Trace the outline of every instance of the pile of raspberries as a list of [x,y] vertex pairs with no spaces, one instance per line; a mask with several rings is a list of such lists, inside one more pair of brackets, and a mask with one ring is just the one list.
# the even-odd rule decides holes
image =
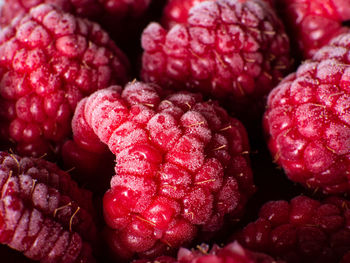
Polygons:
[[350,23],[350,0],[0,0],[0,261],[18,263],[330,263],[350,263]]

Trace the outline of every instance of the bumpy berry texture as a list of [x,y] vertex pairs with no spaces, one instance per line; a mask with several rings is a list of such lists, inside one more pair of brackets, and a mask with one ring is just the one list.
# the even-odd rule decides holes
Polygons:
[[56,152],[63,140],[71,134],[70,122],[75,108],[80,99],[99,89],[105,88],[112,84],[121,84],[127,81],[128,60],[110,39],[106,33],[96,24],[69,14],[62,12],[50,5],[41,5],[35,8],[31,9],[30,13],[22,18],[15,19],[11,25],[3,29],[0,38],[0,90],[1,120],[0,129],[3,140],[10,140],[14,142],[18,152],[25,155],[40,156],[45,153]]
[[[198,246],[194,249],[190,250],[185,248],[181,248],[178,252],[177,259],[169,257],[160,257],[153,261],[153,263],[159,262],[160,263],[211,263],[215,262],[226,263],[282,263],[282,261],[276,261],[271,257],[265,254],[252,252],[248,250],[243,248],[238,242],[232,242],[221,248],[221,246],[215,245],[210,249],[209,245],[203,244]],[[132,263],[151,263],[150,261],[144,260],[139,260]]]
[[289,41],[282,24],[269,5],[259,0],[242,1],[230,0],[220,0],[199,3],[190,9],[186,24],[178,24],[167,30],[156,23],[151,23],[144,31],[142,35],[142,46],[144,50],[142,61],[142,77],[145,81],[157,83],[164,87],[169,87],[175,89],[182,89],[195,90],[219,99],[231,101],[231,105],[239,110],[246,111],[245,105],[254,105],[276,85],[281,78],[288,70],[290,64],[289,57]]
[[264,126],[268,136],[268,144],[275,161],[282,166],[287,175],[291,180],[301,183],[307,187],[327,193],[350,193],[350,162],[349,158],[350,146],[350,121],[348,109],[349,101],[349,80],[350,72],[348,67],[350,50],[349,34],[344,34],[334,39],[329,46],[324,47],[315,54],[313,61],[308,61],[301,65],[296,72],[286,78],[270,93],[264,119]]
[[52,4],[65,11],[94,20],[101,20],[103,16],[114,16],[115,21],[119,21],[128,16],[131,17],[137,17],[144,13],[151,1],[152,0],[76,0],[4,0],[4,4],[1,11],[0,22],[3,25],[10,24],[12,19],[18,15],[22,15],[28,12],[32,8],[38,5],[46,3],[47,4]]
[[133,61],[139,56],[142,50],[140,46],[140,36],[143,29],[151,19],[150,9],[155,10],[155,8],[162,0],[79,0],[6,0],[0,14],[0,24],[6,25],[10,23],[13,18],[17,15],[22,15],[28,13],[31,8],[43,3],[52,4],[66,12],[70,13],[77,16],[86,18],[100,24],[102,28],[106,30],[115,42],[122,50],[128,54],[128,58]]
[[[165,7],[163,12],[162,23],[166,28],[170,28],[176,24],[184,24],[187,22],[189,11],[192,7],[199,3],[206,1],[215,1],[213,0],[168,0],[168,2]],[[272,6],[272,0],[262,0],[268,3]]]
[[65,262],[95,262],[91,246],[97,242],[97,232],[93,217],[93,209],[91,197],[91,193],[78,188],[75,182],[73,182],[68,174],[62,171],[55,165],[44,160],[27,157],[22,158],[17,155],[0,152],[0,188],[1,192],[0,205],[0,242],[23,253],[28,258],[42,262]]
[[[164,97],[158,87],[140,82],[129,83],[120,93],[120,87],[113,86],[107,89],[96,92],[79,104],[84,104],[84,117],[88,125],[87,130],[92,129],[99,139],[106,144],[116,157],[115,175],[111,181],[111,189],[104,194],[104,213],[106,222],[110,228],[107,235],[110,244],[115,253],[122,257],[153,257],[168,253],[182,245],[188,244],[198,236],[212,233],[222,227],[226,214],[233,218],[239,218],[247,200],[255,190],[248,158],[249,145],[245,129],[239,121],[231,117],[214,101],[203,102],[200,95],[186,92],[180,92]],[[72,130],[81,129],[84,125],[75,125]],[[76,134],[75,141],[79,141],[81,137]],[[87,140],[83,140],[93,142],[94,138]]]
[[302,59],[311,58],[317,50],[328,43],[334,37],[345,32],[349,32],[349,28],[341,24],[350,18],[350,9],[348,8],[350,4],[349,0],[298,0],[283,0],[281,1],[276,1],[281,11],[281,18],[283,18],[290,35],[292,43],[298,46]]
[[317,201],[305,196],[300,196],[293,198],[290,202],[284,201],[271,201],[265,204],[260,210],[259,217],[256,221],[249,224],[234,237],[246,248],[267,253],[279,259],[284,260],[289,263],[316,263],[339,262],[346,253],[350,251],[350,201],[348,200],[336,197],[331,197],[322,201]]
[[166,28],[170,28],[173,26],[177,24],[184,24],[187,22],[189,10],[195,5],[202,2],[207,1],[211,1],[209,0],[169,0],[163,11],[162,23]]

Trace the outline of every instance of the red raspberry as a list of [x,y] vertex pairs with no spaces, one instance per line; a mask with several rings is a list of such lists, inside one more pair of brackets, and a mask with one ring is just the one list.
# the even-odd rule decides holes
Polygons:
[[121,20],[126,17],[137,17],[144,13],[151,1],[152,0],[79,0],[9,0],[5,0],[1,11],[0,22],[3,25],[10,24],[12,19],[18,15],[22,15],[28,12],[31,8],[44,3],[49,4],[53,4],[64,11],[72,13],[79,16],[99,21],[105,19],[105,20],[114,18],[115,21]]
[[156,23],[151,23],[144,31],[142,35],[142,44],[144,51],[142,61],[142,76],[143,80],[157,83],[164,87],[179,89],[185,87],[190,90],[195,90],[222,100],[226,99],[234,102],[234,107],[246,112],[247,104],[254,105],[275,86],[288,69],[290,64],[289,57],[289,42],[282,24],[269,5],[260,0],[241,1],[235,0],[219,0],[200,3],[191,8],[186,23],[173,26],[170,30],[166,30]]
[[0,14],[0,24],[5,25],[9,24],[14,17],[18,15],[22,15],[28,13],[31,8],[43,3],[52,4],[66,12],[72,13],[74,15],[87,18],[98,23],[108,32],[111,37],[124,52],[127,52],[129,59],[139,61],[139,57],[142,50],[140,46],[140,36],[144,27],[148,24],[147,20],[152,20],[148,16],[151,10],[156,8],[159,1],[165,0],[152,0],[152,7],[151,0],[33,0],[6,0]]
[[[168,2],[163,11],[162,23],[166,28],[170,28],[176,24],[184,24],[187,22],[189,11],[192,7],[199,3],[206,1],[215,1],[213,0],[168,0]],[[266,2],[267,2],[272,5],[272,0],[262,0]]]
[[2,30],[0,38],[0,104],[2,108],[0,112],[1,122],[0,126],[1,134],[6,135],[3,139],[13,141],[19,153],[26,155],[38,156],[55,151],[71,132],[70,123],[75,108],[80,99],[99,89],[105,88],[111,84],[116,84],[126,83],[128,63],[126,58],[110,39],[107,34],[96,24],[63,12],[59,11],[50,5],[41,5],[32,9],[28,15],[17,19],[8,27]]
[[[219,245],[214,245],[210,250],[209,246],[205,244],[199,245],[195,249],[189,250],[185,248],[180,248],[178,252],[177,259],[163,256],[156,259],[153,263],[211,263],[215,262],[226,263],[282,263],[282,261],[276,261],[271,257],[267,255],[260,253],[252,252],[248,250],[243,248],[239,243],[235,241],[226,245],[222,249]],[[144,260],[138,260],[133,263],[151,263],[150,261]]]
[[284,260],[289,263],[321,263],[338,262],[350,249],[350,201],[336,197],[331,197],[322,201],[318,201],[304,196],[299,196],[292,199],[290,203],[286,201],[271,201],[265,204],[260,210],[259,217],[256,221],[249,224],[235,236],[242,245],[250,249],[267,253],[277,258]]
[[87,263],[95,261],[92,255],[92,250],[90,245],[97,244],[97,232],[93,217],[93,206],[90,192],[78,188],[76,183],[72,181],[69,175],[61,170],[55,165],[44,160],[26,157],[22,158],[16,155],[0,152],[0,243],[5,244],[21,252],[29,258],[43,262],[83,262]]
[[163,11],[162,23],[166,28],[170,28],[173,26],[177,24],[186,24],[188,17],[189,10],[195,5],[197,4],[209,0],[169,0]]
[[[239,218],[247,200],[254,191],[251,171],[247,154],[249,149],[247,135],[243,126],[239,121],[231,117],[214,101],[203,102],[200,95],[186,92],[175,93],[166,97],[161,95],[158,87],[138,82],[128,83],[122,92],[115,86],[96,92],[79,104],[84,104],[84,117],[89,127],[76,123],[72,130],[92,129],[101,141],[107,144],[116,157],[115,175],[111,181],[111,188],[104,196],[104,211],[105,219],[110,229],[108,233],[109,244],[118,255],[124,257],[140,256],[149,258],[168,253],[182,245],[188,244],[200,235],[208,235],[221,228],[226,215]],[[93,142],[94,138],[90,140],[76,135],[75,140],[78,145],[80,139]]]
[[281,10],[281,17],[283,18],[289,32],[294,45],[292,46],[297,46],[302,54],[302,58],[311,58],[314,53],[320,48],[328,43],[335,36],[345,32],[349,32],[349,28],[342,26],[342,22],[350,19],[350,9],[348,8],[350,4],[350,0],[284,0],[278,2]]
[[315,60],[306,62],[299,67],[297,71],[286,78],[270,93],[264,119],[264,127],[269,136],[268,140],[269,148],[277,163],[283,167],[288,177],[292,180],[310,188],[319,189],[326,193],[350,193],[350,161],[349,157],[350,147],[350,121],[348,107],[350,101],[349,86],[350,72],[348,68],[350,49],[350,34],[344,34],[333,40],[330,45],[323,48],[314,55]]

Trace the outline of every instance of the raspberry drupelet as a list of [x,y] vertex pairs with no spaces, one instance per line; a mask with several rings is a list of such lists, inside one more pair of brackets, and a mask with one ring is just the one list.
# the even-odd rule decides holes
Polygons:
[[[180,92],[168,95],[157,86],[140,82],[131,82],[121,91],[120,87],[114,86],[94,93],[79,103],[83,105],[85,122],[76,122],[77,126],[73,126],[73,130],[86,130],[86,134],[93,132],[106,144],[116,157],[115,175],[111,180],[110,189],[105,193],[103,207],[106,222],[110,228],[107,235],[109,244],[117,255],[125,258],[140,257],[152,258],[175,250],[182,245],[189,244],[199,236],[210,235],[222,227],[225,217],[229,216],[232,220],[240,218],[246,202],[255,190],[248,157],[249,146],[246,132],[243,126],[238,120],[231,117],[214,101],[204,102],[199,94]],[[81,132],[73,137],[78,145],[80,139],[95,145],[96,137],[79,136]]]
[[32,9],[29,14],[13,20],[12,24],[2,30],[0,37],[0,133],[3,141],[9,140],[14,143],[16,151],[24,155],[39,156],[47,153],[58,152],[62,142],[71,134],[70,122],[77,103],[84,97],[99,89],[105,88],[112,84],[122,84],[127,82],[129,64],[126,57],[116,46],[106,33],[99,25],[63,12],[50,5],[44,4]]
[[215,244],[210,249],[209,245],[203,244],[197,246],[196,249],[192,249],[180,248],[177,255],[177,258],[168,257],[164,256],[160,257],[153,261],[139,260],[133,261],[133,263],[211,263],[215,262],[226,263],[284,263],[284,261],[276,260],[266,254],[253,252],[246,249],[242,247],[239,243],[235,241],[228,244],[223,247],[221,247]]
[[190,9],[186,23],[176,25],[167,30],[157,23],[151,23],[144,31],[142,35],[142,46],[144,50],[142,61],[142,70],[141,75],[143,80],[174,89],[185,89],[199,92],[224,101],[229,101],[229,105],[237,111],[247,112],[246,107],[263,104],[265,95],[273,88],[288,71],[290,66],[289,49],[289,41],[281,22],[268,4],[260,0],[241,1],[235,0],[219,0],[199,3]]
[[350,193],[350,187],[350,128],[349,105],[350,101],[349,85],[350,73],[349,68],[350,40],[350,34],[346,33],[332,40],[329,46],[325,46],[314,55],[314,60],[307,61],[300,66],[296,72],[287,77],[270,93],[264,118],[264,127],[267,133],[269,148],[276,162],[283,167],[286,174],[290,179],[307,187],[327,193]]
[[293,46],[297,46],[300,53],[301,59],[307,59],[312,58],[313,54],[324,45],[328,44],[331,39],[336,36],[346,32],[350,32],[349,28],[341,23],[350,19],[349,0],[283,0],[281,1],[276,1],[281,13],[281,17],[285,23]]
[[189,10],[195,5],[197,4],[209,0],[169,0],[163,10],[162,23],[165,27],[166,28],[170,28],[175,25],[178,24],[184,24],[187,22]]
[[304,196],[297,196],[289,202],[283,200],[267,202],[260,210],[259,217],[256,221],[251,223],[234,235],[243,247],[256,251],[261,251],[279,259],[284,260],[288,263],[321,263],[340,262],[341,259],[346,262],[346,253],[350,251],[350,201],[337,197],[330,197],[324,200],[320,201]]
[[92,202],[92,196],[91,192],[78,188],[77,184],[72,180],[68,174],[62,171],[54,164],[44,160],[30,157],[22,157],[4,152],[0,152],[0,243],[5,244],[22,253],[28,258],[42,262],[59,263],[92,263],[96,262],[92,253],[92,249],[97,247],[98,236],[94,218],[95,214]]

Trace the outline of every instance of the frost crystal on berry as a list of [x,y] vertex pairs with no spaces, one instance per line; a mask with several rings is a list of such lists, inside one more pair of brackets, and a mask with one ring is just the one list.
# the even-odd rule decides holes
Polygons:
[[[84,117],[89,127],[109,148],[116,156],[115,176],[111,179],[111,188],[104,194],[104,216],[109,227],[108,242],[118,256],[130,257],[135,256],[151,258],[166,253],[191,242],[200,234],[216,232],[224,223],[224,218],[228,216],[239,218],[247,200],[254,191],[252,176],[247,153],[249,149],[247,135],[243,126],[238,120],[231,117],[214,101],[203,101],[200,95],[187,92],[178,92],[164,97],[159,87],[141,82],[129,83],[120,93],[120,87],[113,86],[96,92],[84,101],[84,114],[79,116]],[[84,140],[85,136],[75,136],[75,141]],[[78,130],[83,127],[78,125],[72,128]]]

